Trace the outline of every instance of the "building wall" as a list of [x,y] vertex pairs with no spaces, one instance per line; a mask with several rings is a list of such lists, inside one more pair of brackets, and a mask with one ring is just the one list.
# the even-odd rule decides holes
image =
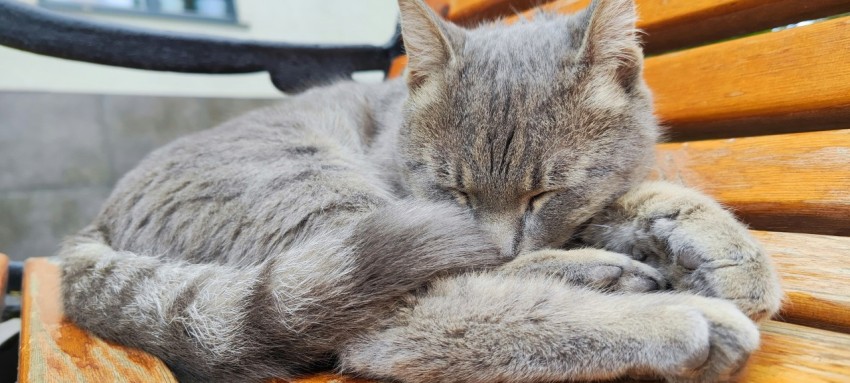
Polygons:
[[[109,22],[122,23],[139,27],[216,35],[240,38],[299,43],[381,44],[391,39],[397,20],[396,0],[237,0],[238,25],[231,25],[194,21],[152,18],[147,16],[119,15],[76,12],[62,12],[69,15]],[[218,97],[279,97],[279,93],[271,84],[266,73],[231,75],[191,75],[117,68],[40,56],[0,46],[0,91],[35,91],[110,94],[159,95]],[[373,73],[359,77],[369,81],[380,81],[382,75]],[[38,0],[18,0],[36,5]]]
[[91,221],[116,181],[150,151],[176,138],[217,124],[247,111],[271,104],[275,100],[69,94],[34,92],[0,92],[0,253],[8,254],[15,261],[29,257],[54,255],[63,237],[73,234]]

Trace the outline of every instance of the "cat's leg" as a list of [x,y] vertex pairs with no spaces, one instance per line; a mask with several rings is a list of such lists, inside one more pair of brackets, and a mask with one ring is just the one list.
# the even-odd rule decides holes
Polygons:
[[778,311],[782,296],[777,274],[769,258],[743,225],[712,199],[696,191],[665,182],[645,182],[619,198],[615,203],[593,219],[580,236],[584,242],[613,251],[624,253],[658,267],[676,290],[690,291],[703,295],[731,300],[750,317],[756,320],[768,318]]
[[65,244],[62,253],[62,291],[65,314],[79,326],[103,338],[146,350],[164,360],[183,382],[257,382],[274,377],[290,378],[328,362],[338,345],[375,327],[377,322],[393,313],[399,299],[438,277],[469,270],[492,268],[505,262],[498,251],[477,228],[471,216],[450,205],[407,201],[389,204],[363,216],[349,227],[318,229],[308,237],[299,240],[283,253],[256,265],[193,264],[115,250],[95,228]]
[[681,293],[633,294],[608,294],[563,284],[559,280],[542,276],[507,275],[494,273],[462,276],[435,282],[428,292],[414,298],[385,329],[362,337],[346,346],[340,353],[340,370],[354,375],[409,383],[430,382],[522,382],[592,380],[610,379],[625,376],[661,376],[672,382],[715,382],[735,374],[758,346],[759,338],[757,327],[730,302]]
[[500,268],[498,272],[516,275],[546,275],[556,277],[570,284],[591,287],[608,291],[635,292],[643,292],[662,289],[666,286],[666,282],[661,273],[655,268],[633,259],[625,255],[598,249],[588,249],[570,250],[544,249],[521,255]]

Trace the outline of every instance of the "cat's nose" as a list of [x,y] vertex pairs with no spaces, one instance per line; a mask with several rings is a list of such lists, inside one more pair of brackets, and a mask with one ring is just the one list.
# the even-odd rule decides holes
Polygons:
[[493,220],[484,223],[484,227],[491,236],[494,242],[500,249],[501,255],[508,258],[515,258],[517,254],[520,240],[518,230],[512,223],[507,220]]

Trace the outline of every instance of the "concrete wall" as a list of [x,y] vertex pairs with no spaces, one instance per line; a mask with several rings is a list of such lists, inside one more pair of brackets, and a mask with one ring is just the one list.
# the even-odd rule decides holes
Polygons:
[[[72,234],[90,221],[118,178],[137,163],[149,151],[187,133],[207,128],[244,111],[265,105],[282,96],[271,84],[266,74],[215,76],[151,72],[110,67],[51,58],[0,47],[0,251],[17,260],[55,254],[62,237]],[[142,27],[252,39],[312,43],[381,44],[389,40],[395,28],[397,13],[396,0],[237,0],[238,25],[230,25],[148,17],[75,12],[67,13],[75,16]],[[370,81],[381,81],[381,74],[371,76]],[[38,0],[18,0],[36,4]]]
[[[236,0],[239,23],[235,25],[148,17],[77,12],[64,12],[69,15],[142,27],[252,39],[303,43],[382,44],[391,38],[397,19],[396,0]],[[266,73],[238,75],[193,75],[143,71],[76,62],[40,56],[0,46],[0,90],[95,93],[108,94],[171,95],[213,97],[278,97],[279,93],[271,84]],[[380,81],[382,75],[373,73],[362,77],[369,81]],[[38,0],[19,0],[36,5]]]
[[53,94],[29,92],[0,92],[0,252],[8,254],[13,260],[22,260],[27,257],[54,255],[62,238],[75,232],[90,222],[118,178],[134,166],[148,152],[180,136],[213,126],[245,111],[271,104],[273,100],[264,100],[64,94]]

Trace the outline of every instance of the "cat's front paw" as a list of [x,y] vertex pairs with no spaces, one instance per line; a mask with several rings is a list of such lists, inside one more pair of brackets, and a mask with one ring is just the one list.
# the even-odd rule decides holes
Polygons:
[[[759,344],[759,334],[757,326],[733,306],[723,301],[698,297],[693,297],[687,306],[696,310],[706,322],[693,329],[694,339],[680,339],[684,342],[690,341],[696,346],[683,354],[678,366],[663,374],[668,381],[675,383],[702,383],[731,381],[744,367],[751,353],[757,349]],[[703,340],[701,334],[707,332],[707,341]]]
[[515,274],[520,273],[543,274],[557,277],[571,284],[590,287],[609,291],[632,292],[644,292],[662,289],[666,286],[666,282],[661,273],[653,267],[634,260],[625,255],[597,249],[563,250],[546,249],[522,255],[502,267],[502,271]]
[[653,230],[664,234],[670,259],[668,273],[673,289],[690,291],[701,295],[726,299],[734,303],[753,320],[767,319],[779,310],[782,296],[777,274],[769,258],[741,224],[724,211],[707,208],[692,212],[690,216],[677,219],[664,218],[655,220]]

